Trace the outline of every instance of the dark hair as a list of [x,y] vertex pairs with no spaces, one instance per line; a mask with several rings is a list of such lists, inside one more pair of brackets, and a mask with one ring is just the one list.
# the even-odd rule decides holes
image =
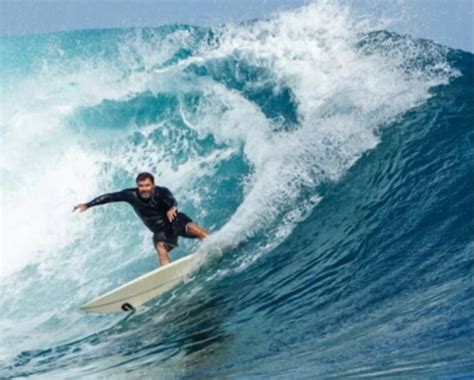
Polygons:
[[138,183],[147,179],[150,179],[153,184],[154,182],[154,177],[151,173],[147,172],[142,172],[138,174],[136,178],[136,182],[138,185]]

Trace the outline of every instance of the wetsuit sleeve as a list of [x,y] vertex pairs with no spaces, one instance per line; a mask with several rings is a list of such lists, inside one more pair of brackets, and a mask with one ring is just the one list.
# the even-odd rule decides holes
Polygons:
[[173,195],[169,189],[165,187],[162,187],[161,190],[160,194],[163,202],[167,207],[168,205],[168,209],[172,207],[177,207],[177,202]]
[[117,202],[129,202],[130,198],[128,190],[122,190],[122,191],[111,193],[103,194],[86,203],[87,208],[91,207],[108,203]]

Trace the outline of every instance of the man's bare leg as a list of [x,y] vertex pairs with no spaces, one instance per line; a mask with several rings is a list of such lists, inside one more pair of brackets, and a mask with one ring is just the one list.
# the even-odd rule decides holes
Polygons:
[[158,254],[159,262],[160,262],[160,266],[162,266],[166,265],[170,263],[170,259],[168,253],[169,251],[165,243],[161,242],[158,242],[155,247]]
[[[158,242],[155,247],[159,258],[160,266],[166,265],[170,263],[170,259],[168,254],[170,250],[168,249],[166,244],[162,242]],[[197,237],[202,240],[209,235],[207,230],[191,222],[186,225],[186,230],[189,235]]]
[[208,231],[194,223],[190,222],[186,225],[186,230],[189,235],[197,237],[201,240],[202,240],[209,235]]

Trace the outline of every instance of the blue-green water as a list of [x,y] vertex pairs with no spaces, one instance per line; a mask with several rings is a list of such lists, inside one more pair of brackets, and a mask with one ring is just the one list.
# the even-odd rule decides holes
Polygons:
[[[82,31],[0,39],[2,175],[2,245],[0,377],[67,378],[277,378],[468,378],[473,376],[473,184],[474,58],[471,54],[367,26],[339,7],[322,2],[266,19],[209,29],[178,24],[154,29]],[[78,309],[91,298],[158,266],[150,234],[126,204],[106,205],[81,214],[71,214],[72,207],[101,193],[132,186],[137,171],[149,170],[156,174],[158,184],[169,187],[178,199],[180,209],[213,233],[201,246],[196,240],[182,240],[172,259],[199,250],[204,258],[199,270],[177,288],[129,317],[87,315]]]

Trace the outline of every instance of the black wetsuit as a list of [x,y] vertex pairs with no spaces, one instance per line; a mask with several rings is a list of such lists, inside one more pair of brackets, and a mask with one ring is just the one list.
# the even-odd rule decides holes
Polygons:
[[117,192],[100,195],[86,204],[87,208],[113,202],[126,202],[132,206],[135,212],[148,228],[154,233],[153,240],[155,247],[158,242],[163,242],[167,244],[170,249],[179,246],[177,240],[179,236],[190,238],[196,238],[186,233],[186,224],[193,221],[185,214],[179,211],[171,224],[165,213],[172,207],[177,207],[177,202],[170,191],[165,187],[155,186],[152,194],[149,199],[142,198],[139,193],[137,188],[130,188]]

